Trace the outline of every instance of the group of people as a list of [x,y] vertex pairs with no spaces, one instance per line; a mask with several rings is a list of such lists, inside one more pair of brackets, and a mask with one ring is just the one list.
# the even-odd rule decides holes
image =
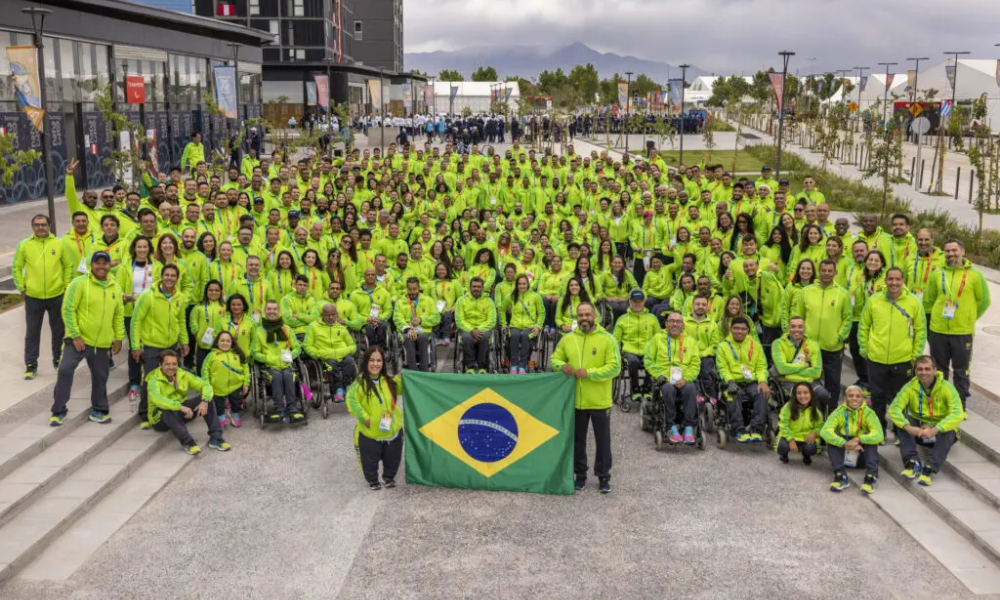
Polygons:
[[[13,277],[26,302],[25,378],[37,376],[41,325],[47,313],[53,336],[52,361],[59,374],[49,423],[62,425],[75,367],[86,359],[93,376],[91,421],[111,421],[104,382],[127,337],[130,400],[138,406],[142,427],[173,431],[188,453],[201,451],[184,423],[201,415],[209,426],[209,447],[225,451],[224,427],[238,427],[254,364],[270,384],[273,422],[306,422],[293,363],[303,355],[324,362],[333,393],[357,419],[357,446],[369,485],[392,482],[402,449],[398,378],[388,373],[386,350],[398,341],[407,369],[430,369],[431,348],[459,341],[467,374],[486,372],[496,335],[509,341],[504,371],[517,376],[537,367],[531,351],[552,342],[551,367],[578,379],[575,477],[579,489],[586,485],[586,434],[592,421],[598,448],[595,470],[602,491],[610,491],[610,383],[624,367],[635,402],[653,401],[640,376],[652,378],[664,405],[666,437],[671,443],[693,444],[697,402],[722,400],[738,442],[763,441],[772,368],[792,398],[783,410],[780,451],[811,455],[819,435],[831,449],[846,446],[845,460],[880,443],[888,419],[894,424],[907,467],[929,483],[941,461],[919,465],[915,442],[936,440],[934,456],[945,453],[969,390],[972,332],[990,303],[988,286],[955,239],[937,248],[928,229],[912,234],[907,215],[893,215],[885,232],[875,215],[865,215],[856,235],[845,218],[831,223],[829,208],[811,176],[796,194],[766,166],[758,179],[735,179],[718,165],[668,166],[653,148],[642,161],[599,154],[536,152],[515,143],[500,156],[490,147],[458,153],[454,146],[355,151],[345,157],[311,156],[287,163],[279,153],[259,159],[251,152],[238,168],[215,174],[192,150],[182,167],[165,173],[143,166],[140,189],[76,190],[71,161],[65,178],[73,230],[54,238],[44,214],[31,219],[33,234],[16,249]],[[859,381],[838,408],[844,345],[850,346]],[[925,340],[938,375],[921,380]],[[754,405],[746,423],[742,403]]]

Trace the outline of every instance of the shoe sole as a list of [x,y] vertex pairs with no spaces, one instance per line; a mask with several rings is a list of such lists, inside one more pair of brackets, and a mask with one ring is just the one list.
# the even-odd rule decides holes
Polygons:
[[861,492],[866,495],[870,495],[874,493],[874,489],[870,490],[867,490],[863,488],[861,488]]
[[231,450],[233,448],[224,448],[210,445],[209,448],[220,452],[227,452]]

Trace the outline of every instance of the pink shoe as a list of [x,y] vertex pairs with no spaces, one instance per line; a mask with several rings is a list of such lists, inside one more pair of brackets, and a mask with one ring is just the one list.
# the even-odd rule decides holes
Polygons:
[[682,442],[684,438],[680,434],[675,426],[671,428],[668,437],[668,439],[671,444],[678,444]]
[[452,344],[452,340],[449,338],[447,339],[445,339],[444,342],[446,346],[450,346]]
[[683,438],[683,443],[686,445],[693,445],[695,444],[695,440],[693,435],[685,435]]
[[518,369],[515,367],[511,367],[509,373],[511,375],[517,375],[518,373]]
[[219,418],[219,422],[221,427],[225,427],[227,426],[229,422],[226,416],[220,416]]
[[700,395],[698,395],[696,400],[697,404],[701,404],[705,402],[705,397]]
[[242,422],[238,413],[233,413],[231,423],[233,427],[238,428],[242,426]]

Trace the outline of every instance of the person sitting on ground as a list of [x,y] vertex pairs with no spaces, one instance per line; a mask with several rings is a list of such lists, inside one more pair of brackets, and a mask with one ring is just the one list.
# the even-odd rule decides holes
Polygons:
[[[694,429],[697,423],[697,401],[698,391],[695,382],[698,377],[701,365],[699,351],[696,340],[690,337],[685,340],[684,329],[684,320],[680,312],[673,311],[668,314],[666,322],[667,329],[664,333],[655,335],[647,345],[644,353],[646,357],[646,368],[661,390],[661,397],[663,404],[664,424],[668,440],[672,445],[683,442],[686,446],[695,444]],[[680,402],[682,412],[683,438],[680,433],[676,421],[677,406]]]
[[321,320],[313,322],[307,329],[303,346],[308,356],[321,361],[325,364],[331,384],[331,388],[335,390],[334,402],[341,403],[345,401],[345,389],[354,379],[357,373],[357,367],[353,356],[357,348],[356,344],[349,330],[339,316],[337,308],[334,304],[328,303],[321,308]]
[[864,467],[867,471],[860,491],[866,494],[872,494],[879,472],[878,447],[884,440],[884,434],[876,414],[866,403],[863,388],[853,385],[848,387],[845,393],[845,400],[827,419],[819,435],[826,441],[834,477],[830,485],[831,491],[840,492],[851,486],[844,468],[849,467]]
[[300,406],[296,387],[293,363],[301,351],[300,344],[291,329],[282,322],[279,306],[275,300],[267,301],[261,325],[254,333],[253,358],[261,367],[266,379],[270,379],[272,398],[274,408],[267,418],[273,423],[284,422],[287,418],[292,425],[302,423],[306,420]]
[[788,464],[790,452],[801,452],[804,465],[810,465],[817,452],[817,438],[824,424],[816,390],[823,390],[822,386],[816,387],[810,382],[800,381],[791,389],[791,399],[780,409],[777,451],[781,463]]
[[[930,356],[923,355],[917,358],[914,363],[915,377],[906,384],[895,397],[888,410],[888,416],[895,425],[895,435],[899,440],[900,451],[904,466],[902,475],[911,480],[919,476],[918,483],[925,486],[933,485],[932,476],[941,469],[952,446],[956,441],[960,423],[966,418],[959,395],[954,385],[945,379]],[[917,444],[932,447],[929,459],[921,466],[917,449]]]
[[[210,448],[223,452],[230,450],[232,445],[224,441],[222,429],[212,400],[213,392],[211,385],[202,379],[184,370],[179,369],[179,356],[174,350],[165,350],[161,353],[159,366],[148,374],[147,378],[149,399],[148,420],[156,431],[171,431],[188,454],[197,455],[202,451],[189,432],[186,423],[201,415],[204,419],[208,427]],[[191,390],[197,392],[201,396],[188,397]]]
[[[767,385],[767,368],[762,346],[748,335],[750,330],[749,321],[743,316],[733,318],[730,324],[730,334],[718,347],[716,353],[716,361],[723,388],[727,391],[726,408],[731,426],[738,442],[745,443],[763,441],[764,428],[767,424],[767,401],[770,391]],[[744,421],[742,404],[745,399],[753,403],[753,407],[749,426]]]

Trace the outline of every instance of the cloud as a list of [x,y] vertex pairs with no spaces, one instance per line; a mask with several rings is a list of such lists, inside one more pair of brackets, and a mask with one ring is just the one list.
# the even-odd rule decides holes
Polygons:
[[917,2],[911,11],[899,3],[886,0],[620,0],[611,2],[590,0],[407,0],[405,7],[405,51],[456,50],[472,46],[506,46],[528,44],[559,46],[579,41],[599,50],[678,64],[685,61],[718,73],[752,72],[762,68],[779,65],[777,51],[787,49],[795,51],[789,70],[807,73],[849,68],[855,65],[872,66],[879,61],[897,61],[904,70],[907,56],[926,56],[937,62],[946,50],[972,50],[971,58],[1000,58],[1000,50],[992,45],[1000,41],[1000,12],[996,8],[996,0],[954,0],[944,3]]

